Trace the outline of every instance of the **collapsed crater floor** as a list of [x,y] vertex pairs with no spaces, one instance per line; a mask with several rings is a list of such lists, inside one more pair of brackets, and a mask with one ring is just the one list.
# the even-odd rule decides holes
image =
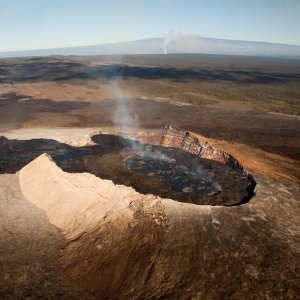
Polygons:
[[124,139],[117,136],[109,135],[99,135],[92,138],[99,144],[110,145],[111,151],[105,155],[100,157],[93,155],[86,156],[84,162],[86,167],[93,173],[102,178],[107,178],[112,180],[116,183],[134,187],[139,192],[145,194],[153,194],[165,198],[170,198],[178,201],[198,204],[221,205],[233,205],[241,203],[248,195],[247,189],[251,184],[247,177],[230,167],[215,161],[201,158],[178,148],[156,146],[144,144],[134,141]]
[[114,183],[132,187],[142,194],[153,194],[161,197],[189,203],[199,204],[232,206],[247,202],[251,198],[254,188],[253,182],[246,175],[231,167],[216,161],[199,157],[178,148],[157,146],[146,144],[119,136],[106,134],[99,134],[92,137],[95,145],[82,147],[75,147],[52,140],[30,140],[24,141],[1,139],[0,156],[0,173],[12,173],[17,171],[33,159],[43,153],[48,153],[62,170],[73,173],[86,172],[93,174],[103,179],[112,180]]

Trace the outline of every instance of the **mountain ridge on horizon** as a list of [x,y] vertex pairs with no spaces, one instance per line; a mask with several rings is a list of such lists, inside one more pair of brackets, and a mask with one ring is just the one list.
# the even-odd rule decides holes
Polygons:
[[300,59],[300,45],[294,45],[278,43],[255,41],[248,41],[219,38],[203,37],[192,35],[187,35],[177,32],[169,32],[171,33],[159,38],[152,38],[121,42],[83,46],[66,47],[30,50],[24,50],[0,52],[0,58],[17,57],[47,56],[52,55],[115,55],[144,54],[169,54],[182,53],[229,55],[259,56],[268,57],[293,58]]

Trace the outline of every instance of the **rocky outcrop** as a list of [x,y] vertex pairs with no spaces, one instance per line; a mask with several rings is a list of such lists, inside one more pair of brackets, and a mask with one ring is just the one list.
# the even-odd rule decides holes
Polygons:
[[245,173],[245,171],[241,165],[233,156],[226,152],[215,148],[210,145],[206,142],[201,141],[194,136],[188,132],[174,127],[170,125],[164,125],[161,130],[161,138],[160,145],[168,147],[176,147],[181,148],[187,151],[200,157],[213,160],[229,165],[234,168],[238,170],[242,173]]
[[71,239],[79,235],[83,231],[89,231],[91,227],[105,216],[108,211],[113,210],[119,210],[129,206],[130,201],[135,198],[138,194],[133,188],[116,185],[111,180],[103,180],[89,173],[75,174],[64,172],[57,166],[50,156],[46,154],[43,154],[37,158],[22,169],[19,176],[20,181],[20,185],[23,195],[41,209],[47,212],[48,218],[52,224],[62,229],[64,234]]

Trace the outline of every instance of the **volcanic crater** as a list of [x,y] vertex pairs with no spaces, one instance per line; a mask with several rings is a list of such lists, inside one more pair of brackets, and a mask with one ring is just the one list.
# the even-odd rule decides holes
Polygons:
[[72,173],[88,172],[101,178],[111,180],[116,184],[130,186],[142,194],[152,194],[164,198],[168,198],[181,202],[192,203],[200,205],[216,205],[233,206],[248,202],[254,194],[254,190],[256,183],[252,176],[244,170],[237,160],[227,153],[212,147],[206,143],[200,141],[188,132],[167,125],[159,130],[151,130],[137,131],[129,137],[115,134],[96,134],[91,137],[93,144],[80,147],[73,146],[52,140],[30,140],[24,141],[1,139],[1,143],[6,152],[0,153],[1,162],[0,169],[1,173],[12,173],[17,171],[29,162],[44,152],[49,154],[60,168],[64,171]]

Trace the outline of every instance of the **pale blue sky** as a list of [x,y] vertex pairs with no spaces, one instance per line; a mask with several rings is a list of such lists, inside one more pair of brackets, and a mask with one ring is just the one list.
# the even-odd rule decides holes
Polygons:
[[300,45],[300,0],[146,0],[56,0],[0,0],[0,51],[35,49],[98,44],[155,37],[159,37],[172,29],[176,28],[184,33],[206,36],[232,39],[286,43]]

